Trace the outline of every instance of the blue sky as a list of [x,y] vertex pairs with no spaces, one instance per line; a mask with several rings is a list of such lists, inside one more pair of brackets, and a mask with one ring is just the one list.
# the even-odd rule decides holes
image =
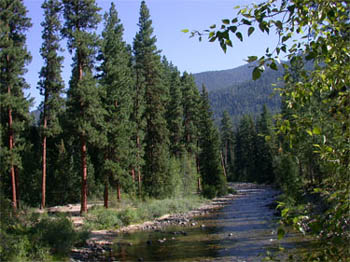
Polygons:
[[[262,55],[268,46],[275,46],[277,39],[271,36],[267,37],[256,30],[252,36],[248,38],[244,34],[244,43],[234,40],[234,47],[229,49],[225,55],[217,43],[208,43],[205,39],[200,43],[197,38],[189,38],[189,34],[184,34],[181,30],[186,28],[190,30],[201,30],[208,29],[210,25],[220,23],[222,19],[229,18],[233,18],[235,14],[234,6],[239,5],[246,5],[254,1],[231,0],[146,0],[146,4],[150,10],[151,18],[153,22],[154,33],[157,38],[157,46],[168,59],[176,65],[181,72],[186,71],[192,73],[229,69],[236,67],[245,63],[244,60],[250,55]],[[33,58],[31,63],[28,66],[28,72],[25,77],[31,88],[25,92],[36,100],[32,109],[36,108],[42,99],[37,89],[38,73],[43,65],[39,50],[42,44],[41,33],[42,29],[40,25],[43,19],[43,12],[41,8],[43,0],[23,0],[28,10],[28,15],[32,20],[33,27],[27,32],[27,46]],[[132,44],[133,39],[138,29],[139,11],[141,0],[116,0],[115,3],[119,16],[124,27],[124,38],[126,42]],[[63,77],[67,86],[71,75],[71,57],[67,51],[63,53],[65,58],[64,62]],[[102,8],[101,14],[108,10],[112,1],[108,0],[97,0],[97,4]],[[62,47],[66,49],[66,43],[62,40]],[[103,23],[99,27],[99,31],[102,29]]]

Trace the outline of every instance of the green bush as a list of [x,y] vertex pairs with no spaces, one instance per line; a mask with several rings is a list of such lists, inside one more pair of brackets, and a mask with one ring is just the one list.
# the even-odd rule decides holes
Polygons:
[[88,236],[88,232],[79,232],[75,231],[71,222],[67,217],[61,216],[56,216],[50,217],[46,214],[40,214],[28,209],[20,209],[16,215],[12,215],[11,202],[0,198],[1,208],[0,253],[0,261],[50,261],[54,260],[54,256],[67,257],[73,245],[85,242]]
[[230,194],[237,194],[237,191],[234,189],[230,187],[228,187],[227,192]]
[[88,230],[94,229],[98,230],[107,229],[115,229],[120,227],[123,226],[123,223],[119,216],[117,211],[112,209],[107,209],[103,207],[98,207],[90,210],[85,216],[84,228]]
[[129,209],[127,209],[120,211],[118,215],[119,215],[120,219],[123,223],[125,226],[129,225],[134,222],[136,222],[140,219],[139,218],[135,209],[127,208]]
[[41,219],[40,222],[33,226],[31,230],[34,238],[41,244],[50,248],[53,253],[63,254],[67,254],[78,239],[78,235],[74,229],[71,221],[65,217],[62,216],[60,217],[49,218],[49,217]]
[[209,199],[213,199],[212,198],[216,197],[217,193],[217,191],[215,187],[215,186],[208,185],[204,185],[203,188],[203,193],[202,191],[203,196]]

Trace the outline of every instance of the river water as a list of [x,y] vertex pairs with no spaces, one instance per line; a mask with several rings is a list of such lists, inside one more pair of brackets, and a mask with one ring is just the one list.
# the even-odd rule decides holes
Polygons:
[[[274,215],[275,210],[269,207],[279,193],[270,187],[260,187],[249,184],[239,184],[237,197],[229,204],[224,207],[209,214],[192,219],[190,223],[195,223],[195,226],[169,226],[158,232],[138,232],[120,235],[113,246],[112,256],[118,261],[219,261],[248,262],[262,261],[270,253],[281,261],[288,261],[287,257],[292,253],[296,254],[304,251],[308,244],[298,234],[290,233],[281,240],[277,240],[277,219]],[[285,248],[285,252],[279,252],[280,248]]]

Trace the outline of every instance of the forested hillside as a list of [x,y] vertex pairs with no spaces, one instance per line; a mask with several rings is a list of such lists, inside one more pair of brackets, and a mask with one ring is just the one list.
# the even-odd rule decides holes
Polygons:
[[213,71],[194,74],[195,81],[199,89],[203,84],[208,90],[210,103],[216,120],[220,119],[224,111],[227,111],[232,118],[234,123],[238,123],[241,117],[245,114],[251,114],[255,119],[262,111],[264,103],[272,113],[280,112],[281,100],[279,94],[275,89],[284,86],[280,79],[283,75],[283,70],[282,66],[278,66],[278,71],[267,69],[261,77],[256,80],[252,80],[252,73],[255,63],[254,63],[241,66],[234,69],[219,71]]

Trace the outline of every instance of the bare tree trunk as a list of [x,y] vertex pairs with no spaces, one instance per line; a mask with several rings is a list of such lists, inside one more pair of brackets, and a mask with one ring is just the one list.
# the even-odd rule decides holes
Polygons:
[[227,177],[225,165],[222,153],[222,151],[220,155],[221,157],[221,161],[224,173],[224,176]]
[[82,135],[81,137],[81,151],[82,177],[82,181],[81,200],[81,208],[80,213],[88,212],[87,211],[87,150],[85,138]]
[[17,166],[14,166],[15,174],[15,178],[16,194],[17,208],[20,208],[20,197],[19,182],[19,171]]
[[108,196],[109,198],[108,191],[108,182],[106,179],[105,183],[104,192],[104,207],[107,208],[108,208]]
[[131,170],[131,174],[133,182],[135,181],[135,170],[133,167]]
[[200,172],[199,159],[197,155],[196,156],[196,160],[197,174],[199,175],[198,178],[197,191],[200,192],[201,192],[201,183]]
[[[141,175],[140,166],[137,167],[138,181],[138,186],[139,196],[141,196]],[[137,155],[137,163],[139,163],[140,155],[140,150],[141,146],[140,142],[140,138],[141,137],[137,136],[137,150],[138,148]]]
[[[41,209],[45,209],[46,201],[46,150],[47,140],[46,133],[47,125],[46,108],[46,104],[44,106],[44,110],[43,129],[43,140],[42,145],[43,149],[42,154],[42,196]],[[44,103],[46,103],[47,100],[47,96],[45,93],[45,99]]]
[[117,185],[117,200],[120,201],[121,199],[121,190],[119,182]]
[[[16,211],[17,209],[17,200],[16,187],[15,170],[14,165],[11,161],[10,171],[12,190],[12,202],[13,210]],[[9,142],[8,140],[9,145],[9,149],[10,153],[12,152],[13,148],[13,142],[14,138],[13,131],[13,127],[12,110],[10,106],[8,109],[8,136]],[[11,94],[11,90],[9,86],[8,88],[8,92],[9,96]]]

